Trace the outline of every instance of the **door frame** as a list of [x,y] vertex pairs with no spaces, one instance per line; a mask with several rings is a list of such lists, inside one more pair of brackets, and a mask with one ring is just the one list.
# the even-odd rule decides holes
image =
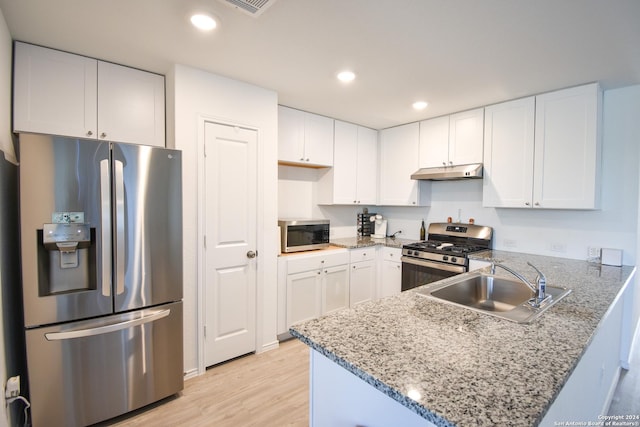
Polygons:
[[[198,179],[197,188],[197,301],[195,305],[197,310],[196,344],[197,348],[198,375],[205,373],[206,369],[205,358],[205,323],[206,319],[205,312],[206,307],[205,290],[205,268],[204,235],[205,225],[204,221],[205,211],[205,163],[204,158],[205,148],[205,127],[206,123],[243,128],[257,132],[257,149],[256,153],[257,163],[256,185],[257,189],[256,210],[256,249],[264,253],[264,242],[262,230],[264,230],[264,207],[259,196],[261,190],[259,186],[260,179],[263,175],[263,148],[260,142],[260,129],[255,126],[234,122],[218,117],[199,114],[197,118],[197,173]],[[261,273],[262,261],[260,255],[256,259],[256,326],[255,343],[256,353],[264,349],[260,344],[263,338],[262,327],[264,278]],[[185,218],[182,223],[186,223]]]

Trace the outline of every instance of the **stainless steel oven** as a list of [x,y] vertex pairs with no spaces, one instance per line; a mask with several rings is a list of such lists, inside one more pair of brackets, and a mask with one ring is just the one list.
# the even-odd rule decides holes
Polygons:
[[422,285],[435,282],[468,271],[468,254],[484,250],[490,248],[492,237],[492,229],[489,227],[458,223],[431,223],[429,227],[428,240],[403,245],[401,290],[405,291]]
[[463,266],[446,264],[403,256],[401,259],[402,263],[402,269],[401,290],[404,291],[423,285],[463,273],[467,271],[467,267]]

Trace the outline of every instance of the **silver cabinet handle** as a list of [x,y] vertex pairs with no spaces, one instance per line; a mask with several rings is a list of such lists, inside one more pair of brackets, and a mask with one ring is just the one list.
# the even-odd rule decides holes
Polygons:
[[105,296],[111,296],[111,254],[112,250],[111,241],[111,219],[110,196],[109,161],[110,160],[104,159],[100,161],[100,207],[101,229],[101,238],[100,257],[102,262],[101,281],[102,294]]
[[85,134],[88,136],[92,136],[93,134],[94,133],[90,130]]
[[252,251],[248,251],[246,255],[248,257],[246,258],[252,259],[256,257],[257,256],[257,252]]
[[539,202],[535,202],[534,206],[535,205],[536,206],[540,206],[540,203]]
[[92,328],[75,330],[60,332],[45,333],[45,338],[50,341],[64,340],[68,339],[88,337],[93,336],[100,335],[125,329],[155,321],[168,316],[172,310],[169,309],[158,311],[147,316],[118,323]]
[[115,268],[116,274],[115,280],[116,284],[116,295],[120,295],[124,292],[125,270],[125,211],[124,188],[123,165],[122,161],[116,160],[114,164],[115,206],[115,210],[116,246],[116,264]]
[[104,132],[103,131],[100,135],[101,138],[106,138],[107,134]]
[[530,206],[530,203],[529,202],[525,202],[526,207],[527,206]]

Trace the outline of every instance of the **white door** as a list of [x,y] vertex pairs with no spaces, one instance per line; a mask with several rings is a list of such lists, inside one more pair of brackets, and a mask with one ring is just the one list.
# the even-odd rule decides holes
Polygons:
[[256,165],[257,131],[213,123],[205,123],[205,209],[204,216],[205,238],[204,274],[205,294],[205,365],[209,366],[254,351],[256,347],[256,222]]

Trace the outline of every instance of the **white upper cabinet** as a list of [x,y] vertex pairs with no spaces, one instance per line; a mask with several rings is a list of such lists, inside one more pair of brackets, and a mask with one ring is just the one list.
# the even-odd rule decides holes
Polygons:
[[318,189],[318,199],[320,204],[376,204],[377,194],[377,131],[360,126],[336,120],[335,125],[334,148],[334,159],[333,168],[327,169],[319,180]]
[[420,168],[437,167],[478,163],[483,163],[483,142],[484,108],[471,110],[420,122]]
[[600,190],[601,138],[600,131],[601,119],[602,93],[597,83],[583,86],[540,95],[536,98],[533,207],[546,208],[594,209],[599,208]]
[[533,186],[535,96],[494,105],[485,108],[485,134],[483,184],[483,205],[489,207],[526,207],[531,205]]
[[602,93],[597,84],[590,84],[496,105],[486,108],[483,205],[494,207],[514,207],[552,209],[595,209],[599,208],[601,141],[600,132]]
[[16,42],[14,61],[14,103],[13,126],[14,132],[30,132],[90,138],[97,138],[97,60],[28,44]]
[[448,164],[449,152],[449,116],[444,116],[436,118],[422,121],[419,125],[420,138],[419,147],[419,167],[422,168],[444,166]]
[[411,179],[411,175],[418,169],[419,139],[419,123],[412,123],[406,125],[385,129],[380,132],[380,161],[379,184],[379,205],[415,206],[424,205],[429,198],[430,183]]
[[302,166],[315,167],[332,167],[333,160],[334,119],[282,106],[278,107],[278,159],[280,163]]
[[98,138],[113,141],[127,142],[148,145],[165,146],[165,138],[164,80],[162,76],[110,63],[98,61]]
[[165,146],[164,76],[159,75],[64,52],[23,43],[16,42],[14,66],[14,132],[31,132],[150,145]]

